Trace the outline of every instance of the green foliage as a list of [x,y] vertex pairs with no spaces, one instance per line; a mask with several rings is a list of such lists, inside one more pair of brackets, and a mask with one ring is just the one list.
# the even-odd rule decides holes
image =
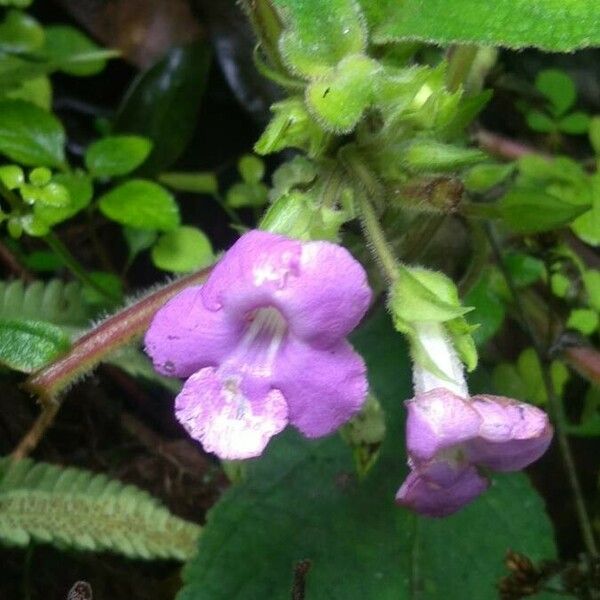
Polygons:
[[112,54],[100,50],[97,45],[78,29],[67,25],[53,25],[45,28],[45,42],[43,51],[49,62],[57,65],[59,70],[67,74],[77,76],[87,76],[96,75],[104,69],[106,64],[106,58]]
[[151,230],[168,231],[179,226],[180,220],[178,207],[172,195],[161,186],[151,181],[139,179],[131,179],[102,195],[99,200],[99,208],[105,216],[123,225],[134,228]]
[[184,560],[191,556],[200,531],[200,526],[174,516],[152,496],[137,488],[82,469],[60,467],[27,459],[15,463],[3,458],[0,462],[0,540],[9,545],[26,546],[32,541],[52,543],[62,548],[92,551],[110,551],[119,553],[131,558],[166,558]]
[[352,0],[330,0],[326,3],[316,0],[273,0],[273,4],[278,12],[284,24],[284,32],[279,41],[279,47],[284,61],[293,72],[305,77],[311,78],[322,75],[330,68],[335,66],[345,56],[361,52],[366,48],[367,36],[365,25],[358,5]]
[[65,162],[64,148],[65,140],[65,132],[57,118],[35,105],[19,100],[0,100],[0,152],[15,161],[31,166],[63,167]]
[[[514,365],[510,363],[501,363],[495,367],[493,374],[494,387],[499,394],[522,399],[534,404],[543,405],[548,402],[547,391],[543,379],[541,364],[533,348],[526,348],[519,356],[517,361]],[[562,362],[555,360],[550,364],[550,373],[557,396],[562,397],[563,389],[569,378],[569,372]]]
[[386,43],[394,41],[417,40],[445,45],[453,43],[468,43],[516,48],[533,46],[550,51],[568,51],[600,44],[600,6],[595,2],[576,0],[501,0],[491,3],[478,0],[426,0],[405,0],[400,3],[389,0],[361,0],[365,6],[382,5],[368,10],[374,27],[373,38],[376,43]]
[[163,270],[179,273],[191,272],[210,265],[214,260],[214,255],[210,241],[202,231],[196,228],[188,226],[183,226],[166,233],[159,237],[152,249],[151,255],[154,265]]
[[388,433],[382,445],[378,461],[361,483],[355,479],[351,452],[337,436],[311,442],[290,431],[271,442],[264,457],[249,464],[246,480],[228,490],[210,513],[200,541],[200,552],[184,567],[184,587],[177,600],[224,600],[241,595],[248,598],[288,598],[294,563],[301,559],[310,559],[313,565],[307,580],[306,597],[315,600],[330,598],[360,598],[366,600],[400,600],[414,598],[414,589],[424,590],[427,600],[463,600],[467,598],[493,598],[496,594],[496,582],[503,572],[503,558],[508,547],[536,559],[553,557],[555,550],[550,526],[542,502],[522,474],[500,475],[486,494],[455,516],[444,519],[424,519],[393,505],[392,498],[406,472],[405,454],[398,449],[403,425],[401,401],[410,395],[408,353],[381,310],[353,339],[367,361],[371,385],[386,412]]
[[166,172],[161,174],[158,178],[159,182],[172,189],[180,191],[217,195],[219,187],[217,178],[213,172]]
[[58,327],[51,324],[39,321],[21,319],[15,320],[9,320],[1,319],[0,324],[0,364],[16,370],[28,373],[33,372],[67,350],[70,345],[68,336]]
[[188,46],[173,48],[157,63],[138,77],[132,84],[117,113],[114,124],[114,132],[140,135],[152,140],[153,150],[144,165],[144,172],[153,174],[167,168],[177,160],[189,142],[193,133],[199,107],[206,83],[210,61],[209,49],[205,42],[197,42]]
[[548,113],[537,110],[531,110],[526,114],[528,126],[537,132],[550,133],[585,134],[588,130],[590,122],[589,116],[582,112],[566,113],[574,105],[576,98],[576,90],[572,80],[566,73],[553,69],[548,69],[540,72],[536,78],[535,86],[548,101]]
[[0,24],[0,51],[5,52],[22,52],[35,51],[43,45],[45,37],[44,30],[34,18],[18,10],[9,10]]
[[128,174],[141,165],[146,159],[152,148],[152,144],[148,139],[138,136],[110,136],[99,140],[90,145],[85,154],[85,163],[87,168],[94,177],[113,177]]

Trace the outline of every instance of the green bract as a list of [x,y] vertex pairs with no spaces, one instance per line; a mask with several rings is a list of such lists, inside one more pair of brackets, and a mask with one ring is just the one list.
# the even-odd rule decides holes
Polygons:
[[444,324],[445,329],[461,359],[470,371],[477,365],[477,352],[470,333],[475,329],[466,322],[464,315],[472,309],[461,305],[455,283],[444,274],[422,268],[400,266],[396,281],[392,284],[389,303],[395,327],[409,337],[414,360],[433,372],[443,377],[443,373],[436,367],[434,358],[427,355],[420,343],[415,331],[415,325],[421,322],[432,322]]

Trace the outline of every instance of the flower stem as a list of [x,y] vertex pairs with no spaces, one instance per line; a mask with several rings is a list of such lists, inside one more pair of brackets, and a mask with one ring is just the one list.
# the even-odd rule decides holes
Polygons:
[[512,296],[515,308],[523,326],[530,338],[541,366],[543,381],[555,425],[559,447],[574,499],[577,516],[583,540],[589,555],[593,557],[598,556],[598,550],[594,536],[591,521],[586,506],[574,459],[567,434],[567,423],[562,402],[556,392],[551,375],[546,350],[540,342],[531,325],[526,317],[524,309],[510,273],[506,268],[503,261],[499,246],[492,229],[488,227],[486,232],[499,269],[502,273]]
[[42,238],[50,248],[62,261],[73,274],[84,284],[94,289],[104,297],[113,302],[119,302],[120,298],[116,296],[98,284],[94,279],[90,277],[86,270],[77,260],[59,238],[52,232]]
[[47,429],[52,423],[61,405],[59,395],[78,379],[90,371],[107,356],[119,348],[142,336],[149,325],[156,311],[173,296],[187,287],[203,282],[209,272],[209,268],[202,271],[174,281],[148,295],[107,319],[76,341],[68,352],[56,360],[31,375],[24,384],[25,389],[36,394],[41,401],[42,411],[30,429],[18,444],[11,456],[16,459],[22,458],[30,453],[37,445]]
[[355,192],[358,202],[359,215],[365,237],[372,253],[376,259],[388,283],[392,283],[397,279],[399,263],[390,246],[371,202],[367,197],[367,193],[380,203],[382,199],[382,188],[378,181],[361,159],[354,148],[348,146],[340,150],[339,157],[350,177],[356,181]]

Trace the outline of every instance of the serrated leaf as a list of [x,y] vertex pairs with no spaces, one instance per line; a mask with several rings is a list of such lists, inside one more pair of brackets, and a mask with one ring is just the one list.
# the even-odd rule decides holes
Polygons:
[[16,320],[20,319],[45,321],[61,327],[70,336],[87,324],[89,315],[82,299],[82,292],[80,284],[73,282],[67,283],[54,279],[47,282],[38,281],[26,284],[18,280],[10,282],[0,281],[0,320]]
[[128,174],[143,163],[152,149],[152,142],[144,137],[129,135],[107,136],[95,142],[87,148],[84,158],[87,169],[96,177],[111,177]]
[[31,320],[19,319],[9,320],[0,318],[0,364],[19,371],[29,373],[35,371],[67,350],[70,345],[69,338],[62,329],[49,323]]
[[65,133],[61,123],[51,114],[37,106],[21,100],[0,100],[0,152],[16,162],[31,166],[63,167],[65,160],[64,149],[65,139]]
[[139,179],[132,179],[114,188],[99,198],[99,206],[102,213],[107,217],[123,225],[135,228],[151,230],[168,231],[177,227],[180,220],[178,207],[172,195],[163,187],[151,181]]
[[439,44],[468,43],[516,48],[522,48],[532,46],[550,51],[568,51],[600,44],[600,4],[594,1],[566,0],[498,0],[494,2],[482,2],[478,0],[426,0],[405,0],[401,3],[387,0],[379,11],[371,14],[376,20],[373,38],[378,43],[407,40],[420,40]]
[[381,311],[353,339],[367,361],[371,386],[386,412],[388,432],[383,442],[378,461],[362,482],[356,481],[351,450],[336,436],[311,442],[290,431],[271,442],[264,458],[249,463],[246,481],[229,489],[210,513],[199,544],[199,552],[184,568],[184,587],[177,600],[230,600],[234,598],[288,598],[294,563],[307,558],[313,563],[307,579],[306,599],[319,600],[342,598],[368,600],[415,600],[414,589],[423,590],[422,600],[446,600],[485,599],[494,597],[497,582],[504,572],[503,559],[508,547],[537,559],[554,557],[555,552],[551,524],[544,511],[543,503],[522,474],[498,476],[487,493],[460,513],[445,519],[424,519],[395,506],[392,499],[407,470],[405,453],[401,442],[404,417],[400,405],[410,394],[410,366],[407,350]]
[[9,544],[25,546],[34,540],[79,550],[110,551],[141,559],[164,558],[184,560],[192,554],[200,531],[198,525],[174,516],[157,500],[147,493],[131,485],[125,485],[102,475],[75,468],[63,468],[26,459],[16,462],[5,458],[0,461],[0,539]]
[[273,4],[278,12],[284,24],[284,31],[279,41],[280,50],[287,65],[295,72],[303,76],[312,77],[323,75],[329,68],[334,66],[343,58],[348,55],[362,52],[366,48],[367,34],[360,7],[354,0],[329,0],[325,2],[318,0],[273,0]]
[[151,254],[154,265],[163,270],[178,273],[190,272],[210,265],[214,260],[214,255],[211,243],[207,236],[199,229],[187,226],[182,226],[161,236],[153,247]]

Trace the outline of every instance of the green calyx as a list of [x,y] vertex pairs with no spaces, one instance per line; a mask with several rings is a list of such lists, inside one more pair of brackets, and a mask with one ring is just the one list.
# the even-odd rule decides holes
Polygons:
[[389,307],[397,330],[407,335],[410,341],[414,360],[423,367],[442,377],[445,375],[436,367],[436,356],[430,356],[419,339],[418,330],[418,323],[438,323],[442,325],[444,333],[448,336],[458,355],[469,371],[475,369],[477,362],[477,351],[471,335],[475,327],[468,324],[464,316],[471,308],[462,306],[454,282],[444,274],[418,267],[399,266],[397,277],[390,290]]

